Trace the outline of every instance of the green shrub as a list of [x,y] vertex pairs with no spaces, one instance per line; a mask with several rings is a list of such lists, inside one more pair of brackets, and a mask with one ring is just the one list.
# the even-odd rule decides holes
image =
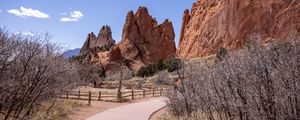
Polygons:
[[172,72],[180,68],[180,63],[181,63],[180,59],[170,59],[172,60],[162,61],[164,60],[159,60],[157,63],[148,65],[149,66],[142,67],[138,70],[137,75],[137,76],[144,77],[148,77],[152,76],[156,73],[163,70],[168,70],[168,72]]
[[227,49],[222,47],[222,48],[219,49],[216,54],[216,56],[221,62],[224,58],[224,56],[225,58],[228,53]]
[[99,77],[103,79],[104,78],[106,78],[106,71],[103,69],[99,69],[97,72]]
[[86,55],[80,55],[76,56],[73,56],[68,59],[71,61],[82,61],[85,57],[86,59]]
[[94,48],[90,48],[92,49],[88,50],[92,53],[104,52],[109,51],[113,46],[114,48],[114,44],[113,43],[111,44],[106,44],[100,47],[98,46]]
[[173,72],[181,68],[181,61],[182,60],[178,59],[174,58],[176,59],[171,59],[167,61],[166,60],[167,67],[168,69],[167,68],[168,72]]
[[156,71],[159,71],[164,70],[168,68],[168,65],[166,64],[167,63],[162,60],[158,60],[160,61],[156,64],[155,65]]
[[155,65],[152,64],[145,67],[142,67],[138,70],[137,75],[137,76],[144,77],[149,77],[154,75],[156,71]]
[[137,75],[137,76],[144,77],[149,76],[148,69],[147,67],[142,67],[138,70]]

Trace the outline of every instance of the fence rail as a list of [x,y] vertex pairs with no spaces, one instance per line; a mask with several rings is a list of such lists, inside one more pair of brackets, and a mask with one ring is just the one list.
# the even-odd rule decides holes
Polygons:
[[88,105],[91,105],[91,101],[101,101],[118,102],[122,102],[135,99],[139,99],[146,98],[163,96],[167,94],[171,90],[168,88],[155,88],[153,89],[137,89],[125,90],[121,91],[120,99],[118,96],[118,94],[116,91],[112,92],[104,91],[96,91],[90,92],[92,91],[87,92],[83,92],[79,90],[77,91],[73,91],[67,92],[60,96],[60,98],[65,99],[85,100],[89,101],[88,102]]

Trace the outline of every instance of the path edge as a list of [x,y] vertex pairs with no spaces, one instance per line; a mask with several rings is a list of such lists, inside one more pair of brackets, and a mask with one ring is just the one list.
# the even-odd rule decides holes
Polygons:
[[157,110],[150,114],[149,118],[147,119],[150,120],[153,115],[163,109],[167,107],[167,105],[165,105],[165,106]]

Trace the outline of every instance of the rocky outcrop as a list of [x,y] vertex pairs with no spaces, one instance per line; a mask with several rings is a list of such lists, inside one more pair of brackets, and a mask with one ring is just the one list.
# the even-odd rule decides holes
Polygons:
[[[96,53],[91,56],[91,61],[96,64],[103,67],[107,70],[113,71],[112,68],[117,70],[120,68],[115,64],[120,64],[120,62],[124,62],[122,64],[133,70],[138,70],[142,66],[158,62],[160,60],[165,60],[170,58],[175,57],[176,53],[175,40],[175,35],[172,23],[168,20],[166,20],[162,23],[158,24],[156,20],[149,15],[148,9],[144,7],[140,7],[135,14],[133,11],[128,12],[125,23],[123,27],[122,40],[109,51],[107,52],[100,52]],[[90,37],[94,38],[94,35],[91,34]],[[103,36],[100,33],[97,38],[100,36]],[[105,37],[99,37],[104,39]]]
[[116,45],[120,51],[120,55],[128,62],[129,67],[134,68],[132,69],[137,69],[142,66],[157,62],[160,60],[164,60],[175,56],[176,50],[174,39],[175,37],[174,31],[172,23],[168,20],[165,20],[162,24],[158,24],[156,20],[150,16],[148,10],[144,7],[140,7],[135,14],[132,10],[127,14],[126,21],[123,28],[122,39],[120,43]]
[[191,58],[204,56],[213,54],[221,47],[232,49],[239,48],[244,45],[247,40],[252,37],[260,37],[262,42],[266,42],[273,39],[280,40],[291,40],[296,34],[300,33],[300,0],[198,0],[193,6],[190,13],[187,9],[184,13],[183,22],[179,42],[179,47],[177,51],[177,55],[182,58]]
[[112,35],[111,28],[108,26],[106,25],[102,27],[97,37],[95,35],[93,32],[89,33],[83,46],[80,51],[80,54],[82,54],[87,51],[92,49],[99,48],[106,46],[111,46],[115,44],[115,42],[113,38],[112,39]]

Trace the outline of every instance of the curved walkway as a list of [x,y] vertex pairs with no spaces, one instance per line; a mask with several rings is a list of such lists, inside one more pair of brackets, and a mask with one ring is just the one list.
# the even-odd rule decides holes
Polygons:
[[135,103],[126,105],[119,107],[109,109],[103,112],[97,114],[87,119],[88,120],[148,120],[152,113],[166,106],[167,103],[165,102],[169,99],[161,97],[159,98],[158,98],[142,102]]

